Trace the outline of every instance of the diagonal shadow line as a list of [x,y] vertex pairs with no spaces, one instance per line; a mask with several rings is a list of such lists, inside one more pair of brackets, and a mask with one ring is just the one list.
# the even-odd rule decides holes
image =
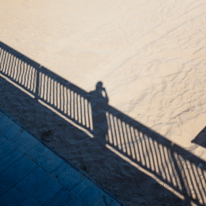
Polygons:
[[[182,148],[121,112],[108,104],[108,98],[105,90],[102,86],[101,82],[98,83],[95,91],[87,92],[40,65],[22,54],[11,48],[2,42],[0,42],[0,72],[2,77],[7,78],[31,96],[37,101],[53,111],[58,113],[61,117],[71,120],[79,130],[80,129],[95,139],[100,138],[103,140],[103,144],[110,150],[127,161],[131,161],[131,164],[159,182],[164,184],[176,195],[183,198],[185,205],[191,205],[191,202],[195,202],[198,205],[206,205],[206,170],[203,166],[205,162]],[[102,99],[102,91],[106,95]]]

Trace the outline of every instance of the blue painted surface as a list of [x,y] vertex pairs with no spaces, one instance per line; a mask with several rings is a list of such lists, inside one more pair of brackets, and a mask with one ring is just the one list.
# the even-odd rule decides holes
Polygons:
[[6,169],[10,166],[15,162],[21,158],[23,155],[24,157],[24,153],[22,152],[17,148],[14,150],[2,159],[0,161],[0,172],[1,172]]
[[49,152],[49,149],[42,144],[40,143],[39,143],[36,145],[30,150],[26,153],[27,156],[35,162],[37,162],[37,161],[39,158],[40,157],[44,155]]
[[64,163],[52,173],[52,176],[58,180],[62,185],[70,191],[76,187],[83,179],[83,176],[75,170],[69,165],[65,163]]
[[13,124],[14,125],[15,124],[11,119],[4,115],[0,120],[0,134],[4,135],[3,136],[9,131]]
[[70,192],[65,188],[62,189],[55,195],[53,197],[46,205],[47,206],[60,206],[64,205],[72,199],[72,196]]
[[0,135],[0,145],[6,142],[8,140],[2,135]]
[[112,206],[119,206],[119,205],[115,200],[108,196],[109,195],[104,194],[94,205],[95,206],[109,206],[107,205]]
[[12,188],[6,193],[2,196],[0,196],[0,205],[3,206],[15,206],[22,202],[26,197],[25,195],[20,192],[14,187]]
[[0,159],[4,158],[4,157],[14,150],[16,147],[11,143],[7,140],[2,144],[1,143],[0,150]]
[[17,124],[13,122],[14,123],[10,124],[9,128],[10,126],[10,128],[2,133],[2,135],[4,135],[7,139],[11,139],[16,136],[16,135],[21,133],[23,130],[22,128],[17,125]]
[[1,195],[12,187],[20,181],[34,170],[37,168],[37,165],[25,156],[24,156],[19,160],[17,161],[1,173],[0,174],[0,195]]
[[80,200],[75,197],[75,196],[64,206],[87,206],[81,201],[85,201],[84,200]]
[[41,206],[41,205],[34,197],[30,196],[30,197],[23,201],[19,206]]
[[25,131],[16,136],[12,139],[11,138],[12,143],[16,145],[21,151],[26,152],[32,148],[37,144],[38,144],[38,141]]
[[40,188],[35,192],[34,191],[33,195],[41,204],[44,204],[50,199],[64,187],[58,183],[55,179],[52,178],[47,182]]
[[98,206],[102,205],[113,206],[121,206],[113,198],[109,196],[101,189],[85,177],[76,169],[62,159],[41,143],[26,131],[6,116],[0,112],[0,206],[10,206],[14,205],[27,206],[25,205],[34,206],[44,205],[51,206],[91,206],[93,205]]
[[31,194],[38,189],[47,181],[51,178],[50,177],[44,170],[39,167],[35,170],[21,181],[16,185],[16,188],[23,193],[27,195],[29,195]]
[[61,165],[64,161],[56,155],[51,151],[49,150],[46,154],[39,157],[36,162],[38,165],[44,169],[49,173],[51,173]]
[[79,199],[80,199],[84,200],[84,204],[88,205],[92,205],[104,194],[102,190],[101,190],[88,180],[86,179],[84,179],[79,185],[72,190],[72,194],[73,194]]

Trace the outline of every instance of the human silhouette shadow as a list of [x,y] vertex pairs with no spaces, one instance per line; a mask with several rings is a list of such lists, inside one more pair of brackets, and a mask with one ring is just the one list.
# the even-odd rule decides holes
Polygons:
[[89,99],[91,104],[92,110],[93,128],[93,133],[94,137],[104,139],[108,131],[108,128],[106,116],[106,112],[108,108],[108,103],[109,101],[108,96],[106,90],[103,86],[103,84],[102,82],[98,82],[96,85],[96,89],[95,90],[90,92],[89,95]]

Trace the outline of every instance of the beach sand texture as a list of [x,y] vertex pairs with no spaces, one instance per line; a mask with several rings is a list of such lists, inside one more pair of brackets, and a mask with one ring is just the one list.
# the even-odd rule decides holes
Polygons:
[[[202,0],[172,0],[168,1],[156,0],[121,1],[94,0],[88,1],[52,0],[39,1],[23,0],[0,1],[0,57],[1,69],[0,92],[0,107],[36,135],[46,142],[58,152],[83,170],[91,177],[127,205],[206,205],[206,142],[205,138],[206,114],[206,74],[205,70],[206,62],[206,2]],[[103,91],[104,97],[100,95]]]

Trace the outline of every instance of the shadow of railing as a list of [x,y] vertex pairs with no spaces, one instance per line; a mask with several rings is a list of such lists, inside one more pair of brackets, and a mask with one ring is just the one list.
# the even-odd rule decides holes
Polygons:
[[0,64],[1,62],[0,72],[13,81],[35,96],[35,98],[41,100],[49,106],[53,107],[56,110],[82,127],[92,132],[92,126],[91,105],[88,99],[88,94],[83,90],[50,71],[16,51],[10,48],[1,42],[0,45]]
[[192,154],[141,124],[132,119],[114,108],[111,107],[107,112],[107,117],[109,125],[109,131],[106,139],[108,144],[122,154],[137,164],[160,180],[173,189],[189,201],[193,200],[199,205],[206,205],[206,170],[202,166],[206,163]]
[[[26,91],[33,95],[36,100],[41,101],[49,108],[51,108],[60,114],[72,121],[78,126],[86,130],[90,133],[94,135],[94,138],[103,138],[106,147],[121,157],[125,157],[131,162],[142,168],[148,175],[162,184],[176,195],[185,200],[185,205],[191,205],[191,201],[199,205],[206,205],[206,175],[205,162],[172,142],[131,118],[109,105],[107,101],[100,102],[98,98],[94,96],[94,92],[89,93],[85,91],[38,64],[30,59],[1,42],[0,43],[0,71],[3,77],[6,77]],[[96,123],[100,117],[100,124]],[[99,129],[100,125],[104,129]],[[99,116],[98,112],[102,113]],[[101,131],[100,133],[94,131]]]

